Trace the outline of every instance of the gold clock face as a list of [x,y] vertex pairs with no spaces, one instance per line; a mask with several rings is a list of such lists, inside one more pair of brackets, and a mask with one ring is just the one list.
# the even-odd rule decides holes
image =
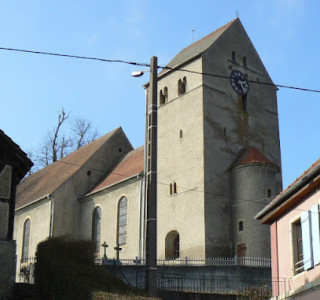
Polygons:
[[235,92],[239,94],[240,95],[245,95],[248,93],[249,89],[249,84],[245,76],[242,72],[237,70],[233,70],[230,74],[229,79],[230,79],[230,83]]

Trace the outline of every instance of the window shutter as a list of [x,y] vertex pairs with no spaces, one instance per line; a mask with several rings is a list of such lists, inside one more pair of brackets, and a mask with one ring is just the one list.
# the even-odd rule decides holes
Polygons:
[[313,267],[312,250],[311,244],[312,240],[310,228],[310,211],[303,211],[301,215],[302,238],[303,248],[303,252],[304,270],[307,270]]
[[316,265],[320,263],[320,245],[319,226],[319,208],[318,203],[311,208],[311,216],[312,236],[312,241],[313,251],[314,265]]

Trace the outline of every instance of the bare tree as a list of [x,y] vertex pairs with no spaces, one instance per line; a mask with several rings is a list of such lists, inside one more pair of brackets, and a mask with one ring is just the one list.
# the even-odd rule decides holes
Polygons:
[[73,148],[78,149],[94,140],[98,137],[98,132],[92,128],[92,126],[91,122],[86,120],[86,119],[81,118],[77,118],[73,123],[72,127],[73,137],[73,141],[75,144]]
[[58,122],[53,131],[49,131],[40,145],[37,151],[29,151],[30,155],[34,158],[35,166],[34,171],[39,169],[42,167],[47,166],[56,161],[62,158],[70,153],[91,142],[98,136],[98,132],[93,129],[91,122],[85,119],[81,118],[76,118],[72,121],[71,128],[68,135],[64,134],[64,129],[71,114],[65,112],[64,108],[62,108],[58,115]]

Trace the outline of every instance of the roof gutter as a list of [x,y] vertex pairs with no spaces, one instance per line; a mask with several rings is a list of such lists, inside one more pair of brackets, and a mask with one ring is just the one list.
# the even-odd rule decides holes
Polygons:
[[46,198],[49,199],[50,199],[51,195],[49,194],[47,194],[33,201],[22,206],[15,209],[15,211],[17,211],[29,206]]
[[277,198],[258,213],[256,214],[254,218],[257,219],[261,219],[267,215],[269,213],[275,208],[286,201],[287,199],[297,192],[304,186],[308,183],[319,173],[320,173],[320,165],[316,167],[307,174],[284,192],[279,196]]

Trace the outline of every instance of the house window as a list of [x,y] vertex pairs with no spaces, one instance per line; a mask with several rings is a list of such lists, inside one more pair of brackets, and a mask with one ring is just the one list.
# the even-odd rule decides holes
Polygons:
[[298,274],[304,270],[308,270],[312,268],[316,265],[320,264],[320,240],[319,217],[319,205],[315,204],[310,210],[301,212],[301,218],[292,224],[292,236],[293,250],[294,274]]
[[180,138],[183,138],[183,130],[180,130]]
[[174,184],[170,183],[169,188],[169,195],[172,195],[173,191],[173,185]]
[[179,234],[177,231],[173,230],[174,231],[169,232],[166,237],[165,240],[165,258],[168,259],[176,259],[180,257],[180,247]]
[[118,206],[118,216],[117,235],[117,244],[121,245],[125,245],[126,244],[127,232],[127,208],[128,202],[126,197],[122,197],[119,201]]
[[186,91],[186,81],[187,83],[186,77],[183,77],[183,79],[179,79],[178,82],[178,95],[181,95],[185,93]]
[[164,104],[168,102],[168,91],[167,87],[163,87],[165,88],[162,90],[160,90],[160,96],[159,94],[160,101],[160,105]]
[[22,256],[22,262],[26,261],[28,259],[29,255],[29,251],[30,235],[30,229],[31,223],[30,219],[27,219],[24,223],[23,231]]
[[93,212],[92,219],[92,240],[94,243],[95,254],[96,253],[100,253],[101,234],[101,209],[100,207],[96,207]]
[[293,251],[293,256],[294,270],[294,274],[298,274],[304,270],[303,257],[302,233],[301,222],[300,218],[299,220],[292,224],[292,231]]

